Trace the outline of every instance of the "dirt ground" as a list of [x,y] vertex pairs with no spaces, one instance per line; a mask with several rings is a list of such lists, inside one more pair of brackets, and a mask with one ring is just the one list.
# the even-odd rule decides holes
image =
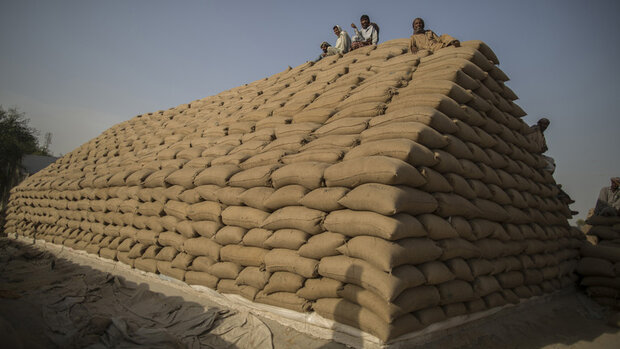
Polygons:
[[[38,242],[34,245],[6,238],[0,238],[0,340],[4,348],[133,348],[138,347],[161,348],[345,348],[346,346],[332,340],[316,338],[267,318],[221,305],[193,290],[152,276],[145,276],[126,268],[115,267],[112,262],[102,269],[100,260],[65,250],[60,253],[55,249]],[[609,320],[616,314],[596,304],[578,290],[566,290],[553,295],[526,302],[518,306],[505,309],[493,315],[455,327],[437,331],[417,337],[401,347],[448,348],[620,348],[620,328]],[[352,341],[356,347],[369,347],[362,342]]]

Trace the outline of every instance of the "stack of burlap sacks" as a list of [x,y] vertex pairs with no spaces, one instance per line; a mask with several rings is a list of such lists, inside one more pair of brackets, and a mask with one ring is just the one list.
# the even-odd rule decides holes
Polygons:
[[588,236],[589,242],[583,245],[581,252],[581,258],[577,267],[577,271],[581,277],[580,284],[584,287],[587,294],[599,303],[620,310],[620,217],[607,217],[591,215],[586,221],[586,225],[584,231]]
[[521,119],[525,114],[513,101],[518,97],[503,83],[509,78],[498,68],[496,55],[481,41],[464,42],[461,48],[447,48],[432,54],[407,52],[408,39],[399,39],[289,69],[268,78],[165,111],[138,116],[113,127],[29,179],[12,191],[6,232],[38,238],[119,261],[145,271],[167,275],[193,285],[203,285],[225,293],[238,294],[253,301],[305,312],[309,311],[361,329],[386,341],[452,317],[483,311],[560,289],[575,282],[574,270],[583,236],[566,223],[571,211],[556,198],[557,190],[553,177],[542,169],[546,164],[523,136],[527,126]]

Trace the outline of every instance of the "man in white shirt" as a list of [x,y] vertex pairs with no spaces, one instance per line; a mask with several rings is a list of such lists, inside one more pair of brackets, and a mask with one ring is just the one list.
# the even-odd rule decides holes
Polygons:
[[351,50],[354,50],[361,47],[371,45],[376,45],[378,41],[378,36],[379,34],[378,27],[375,23],[371,23],[368,15],[362,15],[360,19],[360,23],[363,29],[359,30],[353,22],[351,25],[355,32],[355,34],[352,39]]

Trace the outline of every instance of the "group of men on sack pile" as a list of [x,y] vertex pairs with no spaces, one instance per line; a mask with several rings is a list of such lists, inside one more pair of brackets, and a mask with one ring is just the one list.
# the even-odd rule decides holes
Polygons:
[[[355,30],[355,34],[352,39],[347,32],[338,25],[333,26],[334,34],[338,37],[335,46],[331,46],[328,42],[322,42],[320,46],[323,52],[317,59],[317,61],[327,56],[341,54],[366,46],[378,44],[379,38],[379,26],[375,23],[370,21],[369,16],[364,14],[360,19],[361,29],[358,29],[356,25],[352,22],[351,27]],[[424,20],[420,18],[416,18],[413,22],[413,27],[414,33],[411,37],[410,48],[411,53],[416,53],[420,50],[427,50],[433,52],[439,49],[449,46],[459,47],[461,42],[446,34],[439,36],[432,31],[424,29]]]

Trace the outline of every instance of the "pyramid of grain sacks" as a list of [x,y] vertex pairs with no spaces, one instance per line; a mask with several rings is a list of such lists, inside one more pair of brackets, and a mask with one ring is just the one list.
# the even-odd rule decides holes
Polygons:
[[524,136],[527,126],[521,119],[526,114],[513,102],[518,97],[504,84],[509,78],[497,67],[498,59],[485,43],[473,41],[429,55],[408,53],[408,39],[399,39],[293,68],[252,83],[164,111],[141,115],[115,126],[66,155],[13,190],[8,211],[7,231],[56,243],[128,264],[136,268],[245,297],[252,301],[320,315],[361,329],[386,341],[452,317],[474,313],[550,292],[575,283],[574,269],[583,235],[568,226],[569,209],[557,199],[558,189],[544,162]]

